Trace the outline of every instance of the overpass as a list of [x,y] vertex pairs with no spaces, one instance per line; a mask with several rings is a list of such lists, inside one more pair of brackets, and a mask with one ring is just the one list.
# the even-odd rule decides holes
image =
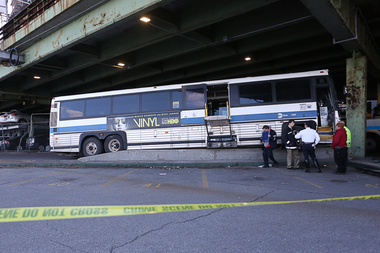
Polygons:
[[[100,0],[95,2],[90,0],[36,0],[1,28],[3,39],[1,47],[6,56],[0,58],[0,111],[7,111],[14,108],[30,112],[49,112],[51,97],[62,95],[188,82],[322,69],[329,69],[341,100],[347,100],[347,125],[353,129],[354,142],[358,144],[357,154],[362,157],[365,138],[365,103],[367,99],[380,99],[380,2],[376,0],[325,0],[321,1],[307,0],[211,0],[207,1],[193,0]],[[346,97],[342,94],[345,86],[348,92]]]

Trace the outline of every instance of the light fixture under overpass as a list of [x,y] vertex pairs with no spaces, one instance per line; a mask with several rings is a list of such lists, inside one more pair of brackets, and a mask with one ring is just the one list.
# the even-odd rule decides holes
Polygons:
[[146,23],[147,23],[151,21],[151,19],[145,16],[144,16],[140,18],[140,21],[142,21]]

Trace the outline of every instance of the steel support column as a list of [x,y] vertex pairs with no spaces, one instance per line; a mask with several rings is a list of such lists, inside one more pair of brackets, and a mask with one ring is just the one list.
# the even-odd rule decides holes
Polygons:
[[353,57],[346,60],[346,76],[347,94],[346,98],[347,110],[346,114],[347,120],[347,126],[351,131],[352,136],[351,147],[349,150],[349,156],[356,157],[365,157],[366,131],[366,110],[367,88],[367,57],[357,52],[353,52]]

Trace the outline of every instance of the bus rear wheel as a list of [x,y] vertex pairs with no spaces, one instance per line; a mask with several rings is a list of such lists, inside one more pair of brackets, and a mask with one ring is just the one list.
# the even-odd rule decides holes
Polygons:
[[107,153],[111,152],[115,152],[119,151],[123,147],[123,143],[122,138],[118,135],[112,135],[108,137],[107,137],[104,144],[104,148]]
[[97,155],[103,153],[103,148],[102,143],[96,138],[92,137],[85,140],[85,142],[83,144],[83,154],[86,158],[86,156],[90,156]]

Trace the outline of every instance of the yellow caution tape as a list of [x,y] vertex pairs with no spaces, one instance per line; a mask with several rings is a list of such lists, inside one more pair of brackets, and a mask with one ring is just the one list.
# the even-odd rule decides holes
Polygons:
[[184,204],[162,205],[141,205],[119,206],[68,206],[46,207],[31,207],[9,208],[0,208],[0,222],[34,221],[47,220],[82,218],[118,216],[128,215],[147,214],[185,211],[213,209],[235,207],[259,205],[287,204],[298,203],[333,201],[350,200],[358,200],[379,199],[380,195],[369,195],[365,196],[359,196],[310,200],[288,201],[260,202],[223,203],[211,204]]

